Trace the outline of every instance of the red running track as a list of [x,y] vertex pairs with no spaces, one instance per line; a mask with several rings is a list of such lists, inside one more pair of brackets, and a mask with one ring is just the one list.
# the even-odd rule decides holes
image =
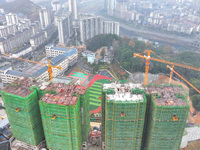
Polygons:
[[111,78],[97,74],[97,76],[96,74],[92,80],[91,80],[89,84],[88,83],[89,88],[92,86],[95,81],[102,79],[106,79],[111,80],[113,78]]

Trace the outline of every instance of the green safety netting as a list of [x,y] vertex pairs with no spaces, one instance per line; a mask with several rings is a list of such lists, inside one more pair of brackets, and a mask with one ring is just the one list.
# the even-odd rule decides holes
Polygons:
[[136,150],[140,150],[142,141],[144,124],[146,108],[146,105],[147,101],[143,90],[139,90],[141,91],[133,91],[133,93],[138,94],[143,94],[144,98],[138,101],[117,101],[105,99],[105,143],[106,149],[111,150],[128,150],[132,149]]
[[[54,150],[80,150],[82,143],[82,126],[81,128],[82,122],[81,115],[81,111],[80,96],[76,104],[77,105],[70,105],[66,106],[53,104],[49,104],[41,101],[39,103],[42,117],[42,121],[46,139],[47,145],[48,148]],[[53,119],[52,119],[55,115],[56,117],[57,118]]]
[[80,95],[81,105],[81,111],[82,127],[82,135],[83,141],[87,141],[90,130],[90,115],[89,110],[90,112],[89,107],[90,107],[89,102],[89,91],[88,88],[85,94],[86,95]]
[[39,144],[44,138],[44,136],[41,119],[39,107],[38,102],[38,95],[37,90],[32,89],[33,92],[27,97],[22,97],[1,91],[3,100],[6,108],[6,112],[12,129],[13,135],[16,139],[27,143],[35,146]]
[[[176,150],[180,149],[180,146],[184,130],[190,107],[189,104],[185,106],[157,106],[155,102],[153,96],[149,96],[150,98],[150,103],[148,112],[147,117],[148,117],[148,121],[145,132],[146,137],[145,140],[145,149],[152,150],[157,150],[157,149],[161,150],[165,150],[169,149],[172,150]],[[178,117],[178,121],[173,121],[173,117],[174,114]],[[179,96],[179,98],[181,98],[187,102],[187,101],[184,96]]]

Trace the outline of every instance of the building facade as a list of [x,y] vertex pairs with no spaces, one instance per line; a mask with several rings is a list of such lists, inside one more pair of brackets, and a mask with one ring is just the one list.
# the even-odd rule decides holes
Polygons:
[[18,16],[15,14],[10,13],[5,15],[7,24],[10,25],[14,24],[18,24],[19,23]]
[[43,44],[46,40],[47,39],[45,35],[45,32],[41,32],[31,37],[30,40],[31,47],[34,49],[38,47],[39,45]]
[[64,55],[67,56],[69,60],[69,65],[71,66],[75,64],[77,62],[78,58],[78,53],[77,49],[74,48],[68,49],[63,48],[55,47],[51,44],[47,45],[45,48],[46,52],[46,56],[52,58],[52,57],[56,57],[62,54],[66,54]]
[[46,8],[43,8],[39,10],[39,13],[40,21],[42,29],[46,28],[47,26],[51,24],[51,15],[50,11]]
[[145,118],[147,100],[143,90],[138,90],[138,87],[142,87],[135,84],[118,84],[113,83],[109,84],[104,84],[103,87],[102,105],[102,109],[105,109],[104,113],[101,115],[105,117],[105,123],[103,118],[102,130],[102,135],[104,135],[104,129],[105,131],[105,149],[124,150],[134,149],[135,150],[140,150],[142,143],[143,133]]
[[72,25],[70,17],[70,13],[63,13],[65,14],[61,14],[63,15],[57,19],[58,30],[59,44],[64,45],[66,45],[69,41],[72,31],[71,30]]
[[100,17],[93,15],[82,15],[84,14],[80,15],[80,23],[79,27],[80,31],[80,40],[84,42],[89,39],[93,38],[95,35],[102,34],[114,34],[119,35],[119,22],[107,21],[102,20],[101,17]]
[[74,20],[78,19],[78,15],[77,4],[77,0],[69,0],[69,11],[71,12],[73,20]]

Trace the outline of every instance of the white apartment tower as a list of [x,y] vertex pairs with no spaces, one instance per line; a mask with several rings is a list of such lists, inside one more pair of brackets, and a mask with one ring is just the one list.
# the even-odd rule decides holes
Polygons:
[[80,40],[84,42],[89,39],[93,38],[95,35],[104,34],[114,34],[119,35],[119,22],[107,21],[103,21],[100,17],[93,15],[89,15],[85,14],[87,15],[80,15],[80,27],[79,25],[80,31]]
[[18,16],[15,14],[10,13],[5,15],[7,24],[8,25],[18,24],[19,23]]
[[77,0],[69,0],[69,11],[70,11],[72,15],[74,20],[78,19],[77,5]]
[[57,19],[58,27],[58,28],[59,44],[64,45],[66,45],[69,41],[69,40],[71,33],[71,25],[70,18],[70,14],[69,12],[67,13],[62,14],[62,16],[61,17]]
[[45,8],[43,8],[39,10],[39,13],[40,21],[42,29],[46,28],[47,26],[51,24],[51,14],[49,10]]
[[107,14],[113,16],[116,8],[116,2],[117,4],[116,0],[105,0],[104,3],[105,6],[104,6],[107,12]]
[[51,4],[52,4],[53,11],[55,11],[55,12],[59,10],[61,8],[61,4],[59,0],[53,0]]

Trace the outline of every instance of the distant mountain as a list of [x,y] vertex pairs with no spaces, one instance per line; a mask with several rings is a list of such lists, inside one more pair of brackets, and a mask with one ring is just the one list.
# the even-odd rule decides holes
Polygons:
[[[3,8],[6,12],[17,13],[24,13],[22,14],[29,16],[27,17],[33,20],[37,18],[38,20],[39,12],[40,7],[34,3],[29,0],[15,0],[15,1],[8,3],[6,3],[2,5],[0,5],[0,8]],[[3,0],[0,0],[1,1]]]

